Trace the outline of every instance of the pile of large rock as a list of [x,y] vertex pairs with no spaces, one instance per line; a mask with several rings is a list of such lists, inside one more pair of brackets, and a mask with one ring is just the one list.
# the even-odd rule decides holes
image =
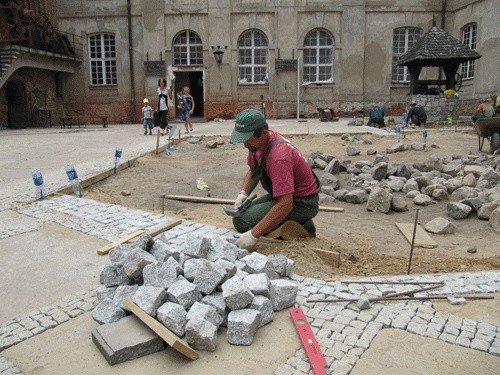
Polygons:
[[274,312],[294,305],[298,289],[296,283],[288,279],[294,262],[283,255],[266,256],[257,252],[250,253],[237,247],[224,237],[216,235],[198,236],[189,233],[184,241],[170,242],[165,234],[154,238],[144,233],[135,243],[119,245],[108,254],[112,263],[102,267],[100,278],[101,285],[97,291],[99,302],[92,314],[93,318],[101,324],[115,322],[126,316],[128,311],[122,300],[129,298],[142,309],[180,337],[184,337],[194,349],[212,351],[216,349],[217,334],[220,326],[227,326],[227,340],[231,345],[250,345],[258,328],[273,321]]
[[[453,219],[463,219],[474,213],[482,220],[489,220],[491,228],[500,233],[500,155],[487,155],[480,153],[463,156],[454,154],[450,160],[430,156],[427,161],[410,164],[406,162],[390,162],[385,155],[376,155],[373,161],[361,161],[339,160],[332,155],[318,152],[307,158],[311,167],[323,170],[320,180],[320,204],[328,204],[337,200],[355,204],[366,203],[367,210],[386,213],[390,211],[400,212],[408,210],[407,203],[409,198],[415,205],[426,206],[441,201],[448,201],[446,216]],[[347,173],[351,175],[351,184],[354,188],[349,189],[341,185],[340,173]],[[388,153],[399,152],[409,149],[417,150],[421,148],[408,145],[397,145],[387,150]],[[424,144],[422,150],[427,150]]]

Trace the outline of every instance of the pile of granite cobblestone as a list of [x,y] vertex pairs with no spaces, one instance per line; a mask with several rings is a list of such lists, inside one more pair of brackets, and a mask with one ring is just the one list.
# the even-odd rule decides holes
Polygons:
[[[375,155],[373,160],[352,162],[348,160],[341,160],[330,154],[317,152],[310,155],[307,159],[311,167],[323,170],[320,180],[320,204],[328,204],[337,200],[355,204],[366,204],[367,210],[382,213],[407,211],[409,199],[417,206],[427,206],[442,201],[447,201],[445,217],[439,218],[425,229],[434,233],[449,233],[453,231],[453,225],[448,219],[461,220],[476,214],[478,219],[488,220],[492,229],[496,232],[500,232],[500,153],[489,155],[478,152],[467,155],[453,155],[450,160],[431,155],[426,161],[411,164],[406,161],[400,162],[390,162],[386,155],[377,155],[375,151],[368,150],[367,155]],[[426,151],[439,146],[420,144],[409,145],[400,143],[386,150],[387,154],[409,150]],[[353,187],[341,186],[340,173],[350,174]],[[360,151],[353,146],[348,146],[346,150],[349,156],[359,155]]]
[[153,238],[146,232],[134,243],[120,245],[109,252],[110,263],[102,267],[100,278],[101,285],[97,290],[98,303],[92,313],[93,319],[102,324],[116,322],[130,313],[122,301],[127,297],[148,314],[156,319],[195,349],[210,351],[215,351],[219,327],[227,327],[227,341],[234,345],[251,345],[258,328],[273,321],[274,312],[294,305],[298,290],[297,282],[290,280],[293,261],[282,255],[265,255],[240,249],[223,236],[213,234],[203,235],[188,234],[183,241],[170,241],[166,233]]

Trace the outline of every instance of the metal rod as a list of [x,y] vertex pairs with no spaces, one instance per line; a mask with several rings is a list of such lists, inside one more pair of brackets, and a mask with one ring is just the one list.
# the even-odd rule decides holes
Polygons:
[[[445,284],[442,282],[416,282],[418,281],[411,282],[407,282],[403,281],[399,282],[397,281],[393,282],[389,281],[386,282],[382,281],[345,281],[337,280],[341,283],[346,284],[372,284],[376,285],[377,284],[398,285],[424,285]],[[328,281],[337,281],[332,279],[331,279],[329,280],[325,280]]]
[[[440,295],[438,296],[416,297],[408,297],[386,298],[382,297],[374,298],[369,299],[370,302],[386,302],[408,300],[408,301],[415,300],[440,300],[447,299],[450,297],[454,297],[453,295],[445,296]],[[305,302],[311,303],[326,302],[330,303],[337,302],[357,302],[359,299],[335,299],[329,300],[313,299],[309,299]],[[458,297],[470,300],[487,300],[494,299],[494,296],[464,296],[462,295]]]
[[416,212],[415,221],[414,226],[412,239],[408,265],[407,274],[409,275],[410,273],[412,260],[414,245],[416,233],[417,224],[418,220],[419,209],[417,209]]

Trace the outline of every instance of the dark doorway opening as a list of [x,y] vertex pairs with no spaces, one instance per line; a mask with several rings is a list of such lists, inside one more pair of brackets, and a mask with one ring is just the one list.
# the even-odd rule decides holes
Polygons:
[[191,95],[195,103],[195,107],[192,116],[194,121],[203,121],[204,111],[204,106],[203,71],[189,71],[191,72],[184,71],[178,72],[175,73],[176,77],[175,82],[175,108],[176,106],[175,117],[178,118],[181,116],[181,111],[178,107],[179,101],[178,96],[182,94],[183,88],[187,85],[190,89]]
[[29,127],[30,119],[26,95],[26,89],[24,85],[20,80],[14,79],[7,84],[5,91],[6,92],[5,96],[7,107],[8,127],[16,129]]

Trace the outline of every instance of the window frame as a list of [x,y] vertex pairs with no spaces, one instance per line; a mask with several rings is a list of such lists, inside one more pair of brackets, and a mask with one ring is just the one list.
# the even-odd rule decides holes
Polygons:
[[[477,23],[472,22],[465,25],[462,29],[462,43],[475,51],[477,47]],[[463,62],[460,66],[459,70],[463,80],[469,80],[474,78],[475,68],[475,60],[470,60],[472,61]],[[468,36],[466,41],[466,33]]]
[[[407,52],[411,48],[415,45],[422,36],[422,29],[417,27],[409,26],[404,26],[393,29],[392,48],[392,61],[391,78],[391,82],[396,83],[401,83],[406,84],[410,82],[410,74],[407,66],[394,65],[399,59],[399,58]],[[402,52],[396,51],[395,50],[396,47],[400,49],[401,47],[398,43],[397,47],[395,44],[396,32],[404,30],[404,44]],[[413,36],[412,34],[413,39],[410,44],[410,31],[414,32]],[[414,37],[416,32],[418,32],[418,36]],[[398,40],[402,40],[399,37]]]
[[[116,38],[114,33],[96,33],[88,35],[89,74],[90,82],[90,86],[97,87],[116,86],[118,83],[117,69]],[[106,50],[108,46],[110,50]]]
[[[333,35],[329,31],[322,29],[314,29],[306,34],[303,41],[302,64],[302,78],[303,84],[317,84],[334,83],[335,43]],[[314,45],[306,45],[306,40],[316,33]],[[322,37],[331,42],[330,44],[321,44]],[[306,58],[316,60],[313,62],[306,62]],[[321,61],[321,60],[329,57],[330,61],[323,62]],[[329,75],[329,78],[321,79],[322,75],[324,76]],[[306,81],[306,77],[313,77],[313,80],[307,79]],[[325,56],[321,56],[323,52],[327,52]],[[306,53],[309,51],[314,52],[310,54]],[[305,70],[309,70],[308,74]],[[325,70],[330,70],[329,73]]]
[[[243,32],[239,36],[237,44],[238,66],[238,85],[269,85],[269,41],[265,33],[257,29],[251,29]],[[259,36],[259,40],[262,44],[256,46],[256,36]],[[249,36],[250,38],[250,45],[247,45],[248,41]],[[244,79],[248,78],[250,76],[250,81]],[[265,62],[260,62],[257,60],[262,60]],[[258,80],[257,78],[262,78]]]
[[[203,66],[204,62],[203,53],[203,43],[199,34],[192,30],[183,30],[176,34],[173,40],[172,49],[172,62],[173,66]],[[183,37],[185,41],[181,41]]]

